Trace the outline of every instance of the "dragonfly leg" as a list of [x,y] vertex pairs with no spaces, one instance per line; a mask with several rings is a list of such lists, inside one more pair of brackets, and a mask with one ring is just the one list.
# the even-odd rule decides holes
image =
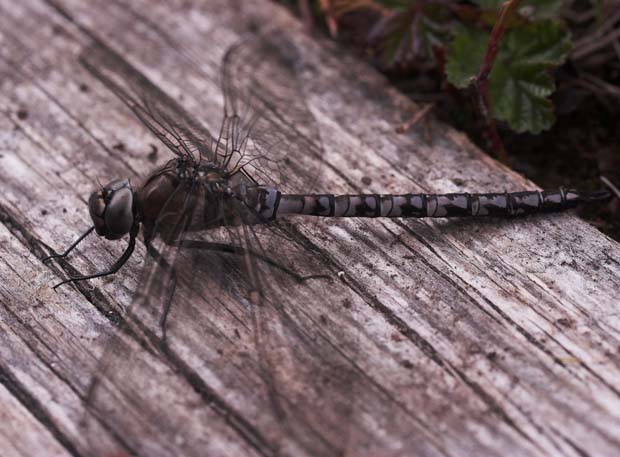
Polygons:
[[[223,243],[210,242],[201,240],[179,240],[172,243],[177,246],[190,249],[196,249],[207,250],[237,255],[244,255],[248,251],[244,248],[239,246],[234,246]],[[264,255],[249,249],[249,253],[265,263],[287,274],[292,277],[299,283],[312,279],[326,279],[331,280],[330,275],[310,275],[306,276],[300,275],[289,268]]]
[[92,232],[96,227],[92,226],[84,233],[73,243],[61,254],[56,254],[50,255],[42,259],[42,263],[52,259],[57,258],[63,258],[67,256],[82,240]]
[[137,234],[137,228],[132,230],[127,248],[121,256],[108,270],[94,274],[71,277],[53,286],[54,291],[55,290],[62,285],[69,283],[103,277],[114,274],[124,265],[131,256],[135,247],[135,242]]

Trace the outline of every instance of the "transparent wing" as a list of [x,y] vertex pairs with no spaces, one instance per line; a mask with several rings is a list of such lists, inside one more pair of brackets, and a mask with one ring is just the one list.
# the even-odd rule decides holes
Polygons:
[[273,32],[265,36],[249,35],[227,51],[223,60],[221,73],[222,85],[225,101],[225,118],[223,131],[228,132],[227,137],[231,139],[227,162],[234,166],[240,166],[259,183],[275,186],[286,192],[312,192],[317,187],[323,155],[323,149],[316,120],[307,105],[304,90],[305,73],[302,59],[299,52],[282,33]]
[[217,159],[212,148],[213,139],[207,129],[191,116],[177,103],[121,57],[111,48],[100,42],[96,42],[81,53],[80,61],[85,68],[106,86],[129,107],[144,125],[153,133],[174,153],[178,156],[196,161],[202,158],[213,162]]
[[[358,344],[347,306],[351,299],[347,286],[336,279],[334,268],[309,254],[293,233],[282,236],[276,253],[262,248],[273,238],[270,232],[241,225],[220,227],[173,244],[165,244],[159,237],[154,240],[132,306],[128,309],[121,331],[112,337],[95,378],[88,401],[92,416],[105,418],[105,427],[120,436],[137,427],[140,440],[128,443],[128,447],[143,455],[164,455],[162,443],[169,443],[171,455],[205,455],[200,429],[211,432],[220,423],[245,424],[264,449],[278,453],[276,449],[293,448],[304,450],[296,455],[342,455],[349,440],[350,430],[358,430],[354,393],[359,384],[368,382],[357,366]],[[183,217],[179,217],[178,235],[191,236],[182,229],[194,209],[192,200],[188,197]],[[94,444],[101,439],[95,434],[89,437]],[[96,432],[102,428],[93,426],[87,429]]]
[[[119,332],[113,336],[93,380],[86,402],[94,420],[104,421],[104,427],[131,453],[150,455],[209,455],[209,433],[225,426],[265,455],[279,454],[282,449],[300,450],[299,455],[342,455],[352,437],[349,430],[360,430],[353,393],[357,385],[369,382],[357,367],[358,337],[349,315],[350,289],[336,278],[335,267],[307,249],[310,243],[284,223],[256,226],[242,225],[247,210],[239,200],[230,200],[230,218],[222,227],[198,233],[187,230],[200,216],[207,189],[187,181],[171,196],[154,228],[155,238],[148,242],[146,263],[136,293]],[[265,184],[276,183],[293,188],[314,182],[321,153],[320,141],[311,137],[315,122],[302,99],[276,100],[269,95],[256,97],[264,78],[271,78],[287,90],[266,87],[283,99],[300,92],[292,80],[292,64],[268,43],[245,40],[226,55],[223,72],[228,75],[227,110],[216,150],[218,157]],[[134,104],[133,91],[146,87],[141,76],[114,57],[109,68],[123,68],[101,78],[140,118],[145,103]],[[95,432],[89,438],[98,455],[111,455],[119,449],[104,448]],[[177,152],[179,147],[157,129],[154,133]],[[175,125],[175,131],[194,131],[195,120],[188,125]],[[163,125],[163,121],[149,114],[145,125]],[[244,65],[252,65],[264,75],[257,79]],[[150,97],[159,90],[149,86]],[[276,57],[273,70],[266,67]],[[169,109],[158,105],[157,112]],[[102,427],[87,427],[94,432]],[[286,175],[297,172],[290,180]]]

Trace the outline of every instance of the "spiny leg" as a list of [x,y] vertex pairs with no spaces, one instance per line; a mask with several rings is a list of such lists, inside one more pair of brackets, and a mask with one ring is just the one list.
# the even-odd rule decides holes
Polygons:
[[65,258],[79,243],[95,229],[94,225],[84,233],[75,241],[61,254],[52,254],[40,260],[45,263],[46,261],[57,258]]
[[71,277],[57,284],[52,288],[55,290],[62,285],[68,283],[98,278],[114,274],[126,263],[131,256],[135,247],[135,242],[138,229],[135,225],[131,232],[128,245],[126,249],[119,259],[106,271],[100,272],[94,274]]

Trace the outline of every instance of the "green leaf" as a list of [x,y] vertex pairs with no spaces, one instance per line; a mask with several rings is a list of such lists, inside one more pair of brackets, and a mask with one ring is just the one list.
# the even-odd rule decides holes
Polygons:
[[[490,74],[488,98],[490,111],[494,118],[507,122],[512,129],[518,132],[528,131],[534,133],[550,128],[554,121],[553,106],[548,97],[555,89],[554,82],[549,72],[564,61],[571,46],[570,37],[557,23],[550,21],[538,21],[520,28],[507,31],[502,40],[499,51]],[[446,73],[449,82],[460,88],[468,86],[476,77],[482,64],[489,34],[486,32],[471,28],[459,27],[447,51]]]
[[548,74],[552,68],[559,65],[564,61],[571,46],[570,37],[556,23],[549,21],[539,21],[519,29],[510,30],[504,37],[497,59],[489,76],[489,91],[488,96],[491,114],[496,118],[507,122],[514,131],[521,132],[528,131],[534,133],[538,133],[551,127],[554,121],[553,106],[548,97],[555,89],[554,79]]
[[453,40],[448,46],[446,56],[446,72],[448,81],[455,86],[459,88],[465,88],[474,80],[482,64],[487,44],[489,34],[487,32],[474,28],[462,26],[457,26]]
[[404,66],[416,60],[425,60],[432,56],[433,47],[438,46],[443,47],[447,39],[447,33],[441,22],[442,16],[446,13],[436,8],[429,7],[424,9],[409,8],[401,10],[395,10],[392,14],[381,19],[374,24],[367,36],[367,41],[378,56],[382,64],[387,67]]
[[488,96],[491,114],[494,118],[506,121],[515,132],[525,132],[538,133],[551,127],[554,122],[553,105],[547,97],[551,94],[554,88],[554,82],[547,72],[546,66],[532,65],[513,68],[502,66],[497,66],[492,70],[489,82],[489,89]]
[[563,63],[571,46],[570,35],[562,29],[557,22],[547,20],[545,21],[538,21],[517,29],[514,29],[505,34],[502,44],[502,52],[505,52],[503,61],[514,60],[515,65],[535,64],[558,65]]

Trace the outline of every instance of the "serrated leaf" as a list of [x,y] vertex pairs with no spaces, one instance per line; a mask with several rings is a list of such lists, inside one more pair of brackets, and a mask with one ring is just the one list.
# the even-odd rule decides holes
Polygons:
[[553,106],[547,98],[555,89],[553,78],[549,74],[550,70],[564,61],[571,46],[570,37],[556,23],[549,21],[540,21],[519,29],[512,30],[505,34],[499,54],[489,77],[489,92],[488,96],[491,114],[497,119],[506,121],[512,129],[518,132],[528,131],[534,133],[538,133],[551,127],[554,121]]
[[564,61],[571,46],[570,36],[560,27],[558,23],[551,21],[539,21],[520,28],[511,30],[507,33],[502,41],[502,50],[514,60],[517,65],[532,64],[559,65]]
[[454,38],[448,46],[446,56],[446,72],[448,81],[455,86],[459,88],[464,88],[468,86],[476,76],[482,63],[487,44],[489,34],[487,32],[470,27],[458,26],[455,30]]
[[[569,35],[562,30],[559,25],[551,21],[539,21],[520,28],[507,31],[500,45],[500,49],[489,77],[489,87],[488,98],[490,111],[494,118],[505,121],[509,124],[510,128],[518,132],[528,131],[534,133],[550,128],[554,121],[553,106],[547,98],[555,89],[554,82],[548,73],[551,69],[564,61],[571,45]],[[482,64],[489,34],[476,29],[459,27],[452,41],[448,47],[446,69],[448,81],[458,87],[463,88],[476,78]]]
[[543,65],[531,65],[511,69],[505,66],[497,66],[492,70],[489,82],[489,89],[488,96],[491,114],[494,118],[506,121],[513,131],[538,133],[543,130],[550,128],[554,121],[553,107],[551,102],[547,97],[553,92],[554,82],[547,72],[547,67]]
[[443,46],[446,39],[446,33],[439,21],[435,21],[433,16],[443,14],[440,10],[439,14],[436,7],[424,9],[408,8],[401,10],[396,10],[390,15],[379,20],[368,33],[367,41],[374,50],[378,53],[379,59],[384,66],[391,67],[408,64],[417,59],[427,59],[434,46]]

